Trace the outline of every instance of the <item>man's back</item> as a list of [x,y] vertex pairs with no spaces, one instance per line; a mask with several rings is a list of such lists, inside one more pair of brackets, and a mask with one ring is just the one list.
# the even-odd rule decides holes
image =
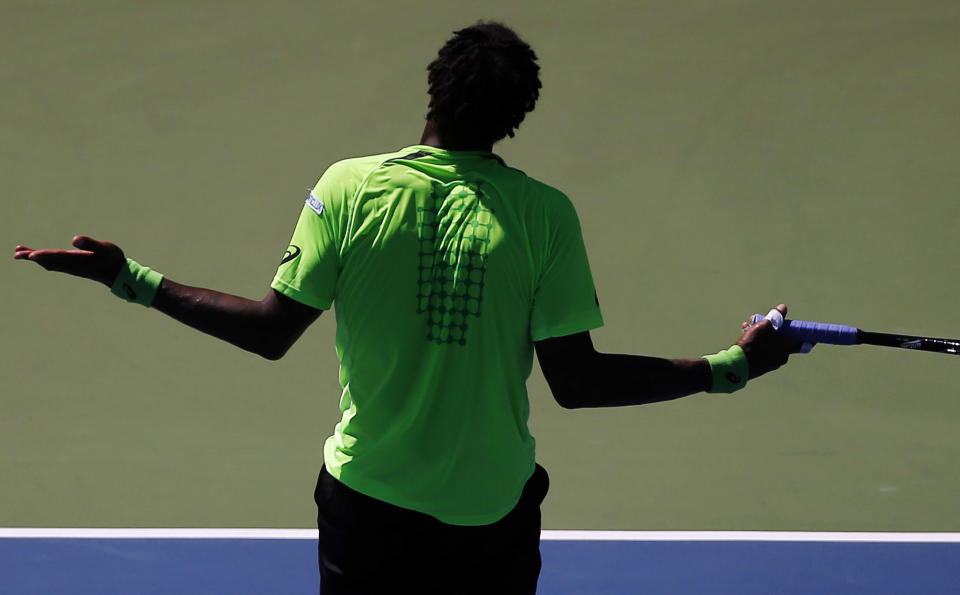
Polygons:
[[341,358],[342,420],[325,446],[325,462],[330,473],[358,492],[456,524],[473,525],[495,522],[513,508],[534,468],[534,442],[527,429],[528,406],[525,383],[532,367],[533,341],[565,329],[586,330],[602,324],[574,209],[562,193],[506,166],[489,152],[448,151],[417,145],[394,153],[341,161],[326,171],[305,206],[292,243],[299,255],[281,267],[272,287],[290,297],[324,310],[336,302],[338,354]]

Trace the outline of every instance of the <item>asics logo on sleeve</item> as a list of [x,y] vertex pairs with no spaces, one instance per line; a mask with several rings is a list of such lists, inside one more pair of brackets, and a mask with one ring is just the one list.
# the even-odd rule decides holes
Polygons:
[[290,245],[286,251],[282,260],[280,264],[284,264],[298,257],[301,252],[301,248],[295,245]]

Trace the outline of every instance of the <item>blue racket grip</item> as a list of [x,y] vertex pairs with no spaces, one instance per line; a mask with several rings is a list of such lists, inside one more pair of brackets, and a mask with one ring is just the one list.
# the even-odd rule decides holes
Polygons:
[[810,343],[821,343],[837,345],[857,345],[858,328],[850,326],[798,320],[785,320],[783,325],[779,332],[790,338]]

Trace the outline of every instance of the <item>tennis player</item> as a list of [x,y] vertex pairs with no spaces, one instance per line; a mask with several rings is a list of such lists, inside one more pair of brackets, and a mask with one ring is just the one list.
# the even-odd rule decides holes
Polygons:
[[540,505],[548,489],[547,472],[536,464],[525,382],[531,372],[534,351],[556,400],[566,408],[618,406],[658,402],[700,392],[734,392],[753,378],[779,367],[800,345],[778,338],[766,320],[747,329],[732,348],[702,358],[674,359],[597,353],[588,332],[603,324],[576,211],[565,194],[510,167],[492,151],[493,144],[514,132],[538,99],[541,86],[535,52],[506,26],[484,22],[455,32],[428,68],[430,103],[421,142],[394,152],[342,161],[329,167],[306,199],[289,245],[265,298],[257,301],[180,284],[125,257],[119,246],[80,235],[72,240],[76,250],[35,250],[17,245],[15,258],[31,260],[46,268],[100,281],[122,298],[154,308],[186,324],[269,359],[279,359],[321,312],[336,305],[342,419],[326,442],[316,490],[322,593],[535,593],[540,567]]

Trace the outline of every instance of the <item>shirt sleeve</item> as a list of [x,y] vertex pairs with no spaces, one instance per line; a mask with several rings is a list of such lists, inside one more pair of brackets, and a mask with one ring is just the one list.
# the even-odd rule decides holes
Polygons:
[[572,203],[562,195],[548,216],[547,238],[538,285],[535,291],[530,327],[531,340],[535,341],[578,333],[601,327],[603,321],[578,218]]
[[288,248],[271,284],[272,288],[282,294],[304,304],[323,310],[329,309],[334,301],[340,268],[340,260],[344,229],[345,188],[336,174],[334,166],[327,171],[307,197]]

